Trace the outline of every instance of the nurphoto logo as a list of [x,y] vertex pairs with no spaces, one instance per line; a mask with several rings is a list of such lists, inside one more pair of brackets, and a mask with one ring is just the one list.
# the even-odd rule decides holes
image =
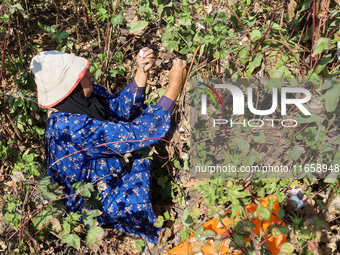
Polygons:
[[[224,177],[246,178],[250,175],[257,177],[278,177],[282,178],[311,176],[324,177],[335,169],[339,169],[339,166],[334,165],[325,149],[325,127],[319,124],[323,122],[325,110],[316,112],[315,106],[320,98],[315,91],[308,91],[311,85],[298,79],[267,79],[243,78],[234,80],[230,79],[203,79],[191,81],[190,100],[191,149],[190,156],[191,174],[196,177]],[[311,152],[306,150],[304,144],[308,144],[314,153],[321,154],[317,157],[312,156]],[[300,157],[305,157],[308,164],[301,165]],[[333,80],[324,82],[336,83],[338,82]],[[319,160],[314,162],[315,158]]]

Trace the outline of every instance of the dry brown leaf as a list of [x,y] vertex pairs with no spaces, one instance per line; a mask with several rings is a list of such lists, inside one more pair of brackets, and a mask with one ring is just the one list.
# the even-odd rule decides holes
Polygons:
[[287,7],[288,11],[288,21],[290,22],[293,18],[295,15],[295,10],[297,6],[297,2],[294,0],[292,0],[288,3]]
[[159,154],[155,148],[154,146],[153,146],[150,151],[148,155],[151,156],[155,153],[158,154]]
[[12,180],[13,181],[9,181],[5,183],[4,184],[11,187],[15,190],[16,193],[17,191],[17,186],[16,182]]
[[13,173],[13,175],[10,175],[13,181],[16,182],[21,182],[26,180],[22,172],[20,171],[16,171],[18,172]]
[[192,178],[181,184],[182,186],[182,187],[188,188],[189,187],[193,187],[194,185],[199,183],[199,180],[194,178]]
[[193,247],[192,252],[194,254],[201,252],[202,248],[207,245],[205,243],[204,241],[195,241],[197,242],[193,243]]
[[126,163],[129,163],[129,159],[127,158],[132,157],[132,154],[131,153],[127,153],[124,155],[124,159]]

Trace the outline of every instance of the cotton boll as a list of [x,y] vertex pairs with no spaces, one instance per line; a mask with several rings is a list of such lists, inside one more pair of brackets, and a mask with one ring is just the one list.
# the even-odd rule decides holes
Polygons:
[[302,196],[302,192],[301,188],[297,189],[293,189],[291,190],[291,194],[290,201],[289,201],[292,207],[296,210],[297,210],[303,206],[304,206],[305,203],[301,200]]
[[[145,52],[142,50],[140,50],[139,52],[140,58],[141,56],[142,60]],[[143,64],[143,66],[147,65],[145,64],[147,63]]]

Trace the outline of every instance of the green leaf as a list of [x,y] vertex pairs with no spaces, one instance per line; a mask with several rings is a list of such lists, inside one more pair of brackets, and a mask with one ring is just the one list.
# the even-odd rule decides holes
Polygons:
[[21,4],[19,3],[18,3],[14,5],[10,8],[11,15],[12,14],[16,11],[14,10],[18,10],[22,15],[25,15],[25,12]]
[[257,210],[255,212],[255,216],[258,216],[261,221],[269,221],[270,219],[271,213],[271,209],[265,207],[261,205],[261,203],[257,201],[255,201],[258,206]]
[[289,228],[286,226],[273,226],[275,227],[271,228],[270,233],[273,235],[271,236],[278,237],[276,236],[283,234],[281,235],[287,236],[289,231]]
[[146,21],[133,21],[128,24],[127,25],[127,29],[128,29],[130,33],[135,34],[139,34],[148,24],[148,22]]
[[258,132],[254,135],[253,140],[255,143],[263,143],[265,140],[265,136],[263,131],[259,131],[261,132]]
[[334,57],[332,57],[332,54],[328,54],[328,55],[322,57],[320,60],[319,65],[318,63],[316,74],[320,74],[322,71],[327,70],[326,68],[328,64],[332,62],[334,59]]
[[325,107],[327,112],[333,112],[337,106],[338,102],[339,102],[340,94],[340,88],[339,84],[337,84],[327,91],[325,97]]
[[278,212],[277,218],[280,219],[281,219],[285,216],[285,212],[284,209],[280,208]]
[[10,15],[5,13],[4,15],[0,17],[0,19],[1,19],[5,22],[7,23],[7,21],[8,23],[10,19]]
[[186,226],[191,226],[193,224],[193,220],[189,213],[188,209],[187,207],[184,211],[183,216],[183,225]]
[[37,126],[34,126],[33,129],[33,131],[39,135],[44,135],[45,132],[44,129],[41,128]]
[[246,72],[249,77],[253,72],[255,69],[256,68],[260,66],[263,58],[263,55],[257,54],[259,55],[257,55],[251,59],[247,69],[247,72]]
[[100,227],[96,226],[92,226],[88,232],[87,236],[86,237],[86,243],[92,251],[97,252],[99,248],[99,246],[103,244],[102,238],[103,239],[105,234],[104,230]]
[[289,153],[289,159],[291,159],[298,160],[302,154],[303,153],[298,146],[294,146],[293,150]]
[[144,248],[145,248],[146,244],[143,239],[138,239],[136,240],[135,241],[135,247],[139,252],[143,252]]
[[337,81],[330,78],[329,79],[325,79],[324,83],[322,85],[321,89],[324,90],[325,90],[330,88],[337,83]]
[[204,38],[204,43],[206,43],[206,44],[214,42],[215,38],[215,36],[210,34],[208,36],[207,34]]
[[55,38],[56,38],[57,41],[60,42],[68,37],[69,33],[67,32],[61,32],[57,34]]
[[23,156],[23,158],[22,156],[23,160],[29,163],[34,163],[34,159],[37,155],[38,157],[38,154],[32,153],[26,153],[29,151],[26,151]]
[[252,41],[256,41],[256,39],[261,39],[262,36],[260,31],[258,30],[253,30],[250,35],[250,37]]
[[66,234],[62,237],[61,241],[64,243],[68,244],[68,245],[73,247],[77,249],[78,251],[80,248],[80,240],[79,236],[78,236],[74,234]]
[[231,202],[236,204],[239,205],[240,203],[241,202],[237,199],[248,197],[246,196],[250,196],[251,195],[247,192],[243,191],[240,191],[244,188],[241,186],[233,186],[233,187],[228,189],[227,200],[227,201],[231,201]]
[[114,17],[110,19],[112,20],[110,21],[112,25],[122,25],[124,22],[124,18],[123,13],[121,13],[114,15]]
[[313,54],[314,56],[332,48],[331,45],[330,39],[328,38],[321,38],[323,37],[319,38],[317,42],[314,44],[313,49]]
[[76,193],[80,192],[81,195],[85,197],[91,197],[91,191],[94,191],[93,185],[91,183],[87,183],[77,182],[71,186]]
[[62,231],[62,228],[60,222],[57,218],[52,218],[50,221],[50,222],[52,226],[52,230],[56,231],[58,233]]
[[255,229],[256,228],[255,224],[254,224],[251,222],[247,220],[241,220],[243,221],[238,221],[236,225],[236,232],[240,233],[241,232],[246,232],[250,233],[252,229]]
[[236,144],[241,151],[243,153],[247,153],[249,151],[250,145],[248,142],[240,138],[236,140]]
[[256,162],[258,163],[260,159],[260,154],[256,151],[252,151],[248,153],[244,159],[243,163],[244,163],[245,166],[251,166]]
[[45,225],[52,219],[58,215],[60,209],[57,208],[51,204],[49,204],[46,209],[45,209],[34,217],[32,223],[32,225],[36,231],[37,230],[40,229]]
[[86,213],[84,209],[81,215],[81,216],[85,225],[92,226],[96,225],[97,224],[97,220],[94,219],[94,217],[97,217],[101,215],[103,213],[99,210],[92,210],[87,212]]
[[284,243],[279,246],[280,250],[280,251],[279,255],[280,254],[282,253],[280,252],[285,252],[281,254],[294,254],[293,253],[295,249],[295,246],[292,244],[287,242],[285,243]]
[[282,78],[284,74],[285,68],[284,70],[284,66],[279,67],[281,68],[275,69],[277,68],[272,68],[270,71],[270,78],[275,79]]
[[59,185],[56,183],[52,183],[50,182],[50,178],[49,176],[45,176],[40,180],[38,189],[41,193],[44,199],[50,200],[54,200],[58,198],[62,195],[62,193],[59,189]]
[[314,114],[313,114],[309,116],[303,116],[299,115],[294,119],[299,123],[310,123],[315,122],[316,124],[320,124],[323,119],[322,117]]
[[154,224],[155,227],[160,228],[163,226],[164,220],[163,216],[159,215],[155,223]]
[[249,50],[245,47],[241,49],[237,54],[237,55],[240,59],[240,63],[244,65],[250,60],[246,58],[250,55],[250,54]]
[[174,41],[170,39],[165,39],[163,42],[164,47],[165,47],[170,51],[168,52],[178,51],[179,47],[178,49],[178,42],[176,41]]
[[189,236],[188,232],[186,230],[182,230],[179,234],[179,235],[181,238],[181,242],[182,242],[188,238]]

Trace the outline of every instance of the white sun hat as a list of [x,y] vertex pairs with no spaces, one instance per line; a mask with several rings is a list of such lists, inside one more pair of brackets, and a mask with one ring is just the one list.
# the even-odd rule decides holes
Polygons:
[[69,95],[77,86],[85,74],[90,62],[87,59],[70,54],[57,51],[44,51],[37,54],[32,60],[30,66],[31,71],[34,73],[37,87],[39,108],[51,108],[59,103]]

